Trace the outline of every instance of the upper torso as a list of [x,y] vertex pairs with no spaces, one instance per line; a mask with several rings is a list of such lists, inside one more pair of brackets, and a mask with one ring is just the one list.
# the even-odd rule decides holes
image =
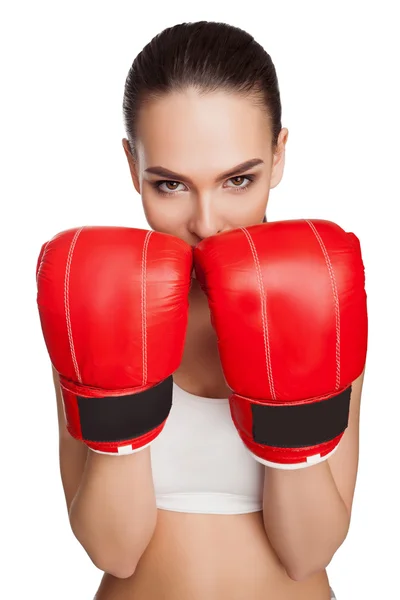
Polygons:
[[[268,540],[263,523],[262,503],[264,466],[252,459],[236,438],[230,422],[227,401],[230,391],[225,382],[219,359],[215,335],[210,324],[208,311],[198,305],[204,302],[196,296],[192,302],[183,358],[179,369],[174,373],[175,391],[179,388],[187,397],[193,410],[198,410],[202,423],[196,432],[196,418],[189,417],[188,427],[192,427],[197,445],[188,432],[168,446],[168,430],[154,442],[155,479],[154,484],[159,497],[155,532],[132,576],[126,579],[118,579],[108,574],[104,574],[95,600],[330,600],[328,579],[325,570],[300,583],[290,579]],[[171,480],[175,479],[179,494],[174,495],[166,477],[163,488],[161,455],[165,452],[164,460],[168,461],[169,456],[176,458],[180,443],[181,456],[185,456],[185,442],[189,461],[191,452],[200,447],[200,435],[205,437],[202,447],[209,445],[209,458],[215,454],[215,463],[209,466],[214,476],[203,479],[210,487],[210,505],[225,507],[227,513],[233,505],[233,512],[242,510],[242,514],[206,514],[192,511],[198,509],[200,487],[195,488],[196,476],[190,477],[192,498],[184,499],[184,486],[179,485],[179,470],[170,472]],[[223,426],[227,449],[226,454],[218,445],[217,429],[213,427],[212,419],[219,419],[219,427]],[[203,402],[206,398],[217,399],[218,409],[210,403]],[[188,483],[189,471],[182,471],[182,480]],[[207,436],[207,417],[211,432]],[[237,465],[237,472],[232,468],[234,460]],[[173,469],[174,465],[165,464],[167,469]],[[201,464],[196,457],[194,466]]]
[[[164,430],[152,445],[152,469],[158,509],[156,529],[151,541],[138,564],[134,575],[127,579],[118,579],[107,574],[103,578],[96,600],[188,600],[264,600],[270,598],[276,600],[330,600],[327,574],[323,572],[305,582],[295,582],[290,579],[268,541],[263,522],[262,511],[263,479],[264,467],[247,453],[228,418],[229,408],[225,399],[210,399],[185,393],[175,382],[173,406]],[[224,429],[219,437],[218,432],[222,425]],[[205,471],[208,460],[209,469]]]

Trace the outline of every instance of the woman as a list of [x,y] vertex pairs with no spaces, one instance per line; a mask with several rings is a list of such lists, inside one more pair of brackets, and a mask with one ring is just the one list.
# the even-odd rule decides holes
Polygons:
[[[96,595],[97,600],[188,600],[266,600],[328,600],[335,597],[327,578],[326,567],[346,537],[349,527],[358,463],[359,412],[363,373],[353,382],[348,426],[336,452],[326,460],[306,469],[282,470],[267,467],[252,458],[243,446],[231,419],[227,397],[232,393],[224,378],[207,300],[194,274],[189,297],[189,318],[183,358],[174,375],[173,406],[163,433],[141,452],[116,458],[92,452],[67,435],[56,371],[54,377],[57,392],[61,445],[61,472],[73,531],[95,564],[105,572]],[[193,246],[213,234],[263,222],[270,190],[279,184],[283,174],[288,129],[281,128],[281,106],[277,77],[270,56],[244,31],[222,23],[200,22],[174,26],[157,35],[135,59],[126,82],[123,104],[127,138],[122,141],[135,189],[141,196],[146,218],[152,230],[172,234]]]

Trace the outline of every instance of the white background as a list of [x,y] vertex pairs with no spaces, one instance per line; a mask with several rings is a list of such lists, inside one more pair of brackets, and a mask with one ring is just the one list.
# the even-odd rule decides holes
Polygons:
[[58,231],[84,224],[114,224],[147,228],[139,197],[133,187],[123,149],[122,99],[125,77],[135,56],[155,34],[173,24],[201,19],[227,22],[248,30],[270,53],[277,69],[283,107],[283,125],[289,129],[285,174],[281,184],[270,193],[268,220],[309,217],[329,219],[356,233],[361,241],[366,272],[369,315],[369,347],[362,403],[360,462],[350,533],[327,569],[338,600],[399,598],[399,469],[398,464],[399,400],[399,215],[399,45],[394,2],[265,1],[261,3],[175,2],[9,1],[2,4],[0,19],[1,93],[0,129],[1,275],[2,442],[1,463],[1,514],[2,577],[0,597],[21,598],[92,599],[101,575],[70,531],[59,472],[56,405],[49,360],[41,332],[36,305],[35,268],[40,246]]

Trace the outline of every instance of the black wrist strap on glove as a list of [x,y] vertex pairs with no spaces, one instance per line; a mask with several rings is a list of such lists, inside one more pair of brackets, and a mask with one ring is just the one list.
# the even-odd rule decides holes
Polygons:
[[172,406],[173,380],[172,375],[159,384],[139,393],[121,396],[89,397],[77,396],[78,405],[82,435],[83,439],[90,441],[103,442],[116,442],[133,439],[152,431],[162,424],[168,416]]
[[272,405],[252,404],[251,408],[253,417],[253,438],[256,443],[273,447],[290,448],[299,448],[317,445],[331,440],[344,432],[348,425],[348,421],[350,404],[351,386],[338,394],[316,402],[293,405]]

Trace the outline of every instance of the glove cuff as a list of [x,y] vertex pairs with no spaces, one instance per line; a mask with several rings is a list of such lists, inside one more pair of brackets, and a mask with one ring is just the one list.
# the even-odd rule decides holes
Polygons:
[[348,424],[351,390],[350,386],[336,394],[320,398],[290,403],[263,401],[257,401],[235,394],[230,397],[230,407],[232,419],[243,442],[258,461],[267,466],[290,469],[306,467],[324,461],[332,455],[339,443]]
[[[172,375],[159,384],[131,393],[126,390],[112,391],[112,395],[104,390],[96,390],[96,395],[87,395],[94,389],[74,385],[60,377],[61,388],[67,426],[68,431],[74,438],[82,441],[94,451],[109,454],[130,454],[146,447],[161,433],[172,406],[173,380]],[[75,391],[70,390],[72,386]]]
[[[332,456],[336,451],[342,438],[341,435],[339,441],[334,448],[325,454],[316,454],[302,458],[300,462],[281,462],[283,459],[282,455],[281,457],[276,456],[274,461],[273,453],[271,453],[271,459],[263,458],[250,450],[244,442],[243,442],[247,450],[254,459],[265,466],[282,470],[296,470],[309,467],[323,462]],[[292,456],[286,460],[293,461],[294,457]]]

